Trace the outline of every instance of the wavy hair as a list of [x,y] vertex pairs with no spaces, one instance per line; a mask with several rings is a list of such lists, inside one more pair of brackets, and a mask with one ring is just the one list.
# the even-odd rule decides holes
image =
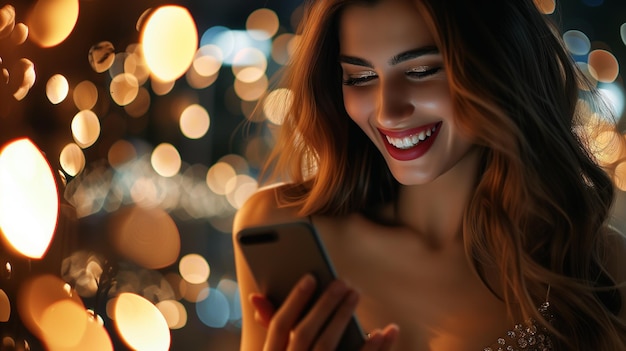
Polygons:
[[[595,101],[594,87],[586,81],[563,46],[556,27],[549,18],[538,11],[532,0],[414,0],[415,5],[425,17],[444,60],[457,124],[483,148],[481,174],[463,220],[466,253],[480,274],[485,267],[499,267],[501,286],[493,287],[508,306],[518,305],[526,318],[533,318],[548,327],[558,338],[559,349],[596,350],[623,350],[626,327],[617,316],[623,304],[613,278],[606,269],[608,238],[607,224],[614,197],[614,184],[590,151],[589,137],[576,132],[586,121],[579,107],[581,99]],[[377,0],[316,0],[311,3],[299,30],[300,44],[282,76],[282,84],[291,90],[293,99],[267,166],[272,179],[288,180],[289,185],[279,188],[279,201],[286,206],[298,206],[301,215],[320,214],[334,215],[371,211],[377,204],[395,201],[398,187],[378,150],[346,113],[342,101],[338,30],[342,8],[353,3],[375,4]],[[551,324],[536,310],[548,292],[556,323]]]

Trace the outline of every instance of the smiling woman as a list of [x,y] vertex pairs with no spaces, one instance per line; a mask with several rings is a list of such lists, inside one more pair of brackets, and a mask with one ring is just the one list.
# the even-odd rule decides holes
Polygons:
[[[607,110],[603,109],[598,90],[573,61],[551,20],[531,0],[477,1],[454,0],[327,0],[310,2],[300,32],[299,45],[284,74],[283,86],[293,96],[267,167],[267,186],[252,196],[236,215],[233,233],[251,227],[295,221],[313,222],[339,276],[316,301],[311,298],[315,281],[306,274],[280,306],[272,305],[260,289],[235,239],[235,258],[242,299],[242,350],[334,350],[353,313],[369,336],[361,350],[623,350],[626,339],[626,272],[622,258],[626,252],[626,238],[608,225],[616,188],[609,176],[626,157],[622,152],[609,162],[600,162],[594,153],[597,144],[587,125],[601,123],[605,131],[620,133]],[[626,138],[616,138],[616,150],[623,150]]]

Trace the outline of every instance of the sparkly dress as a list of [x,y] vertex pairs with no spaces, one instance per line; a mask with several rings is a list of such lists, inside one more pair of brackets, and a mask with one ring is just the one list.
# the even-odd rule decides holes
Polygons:
[[[483,351],[553,351],[554,347],[548,330],[531,319],[526,324],[518,324],[511,330],[506,333],[506,336],[498,338],[496,342],[490,346],[484,348]],[[538,310],[547,321],[552,321],[553,317],[549,310],[549,302],[545,301]]]

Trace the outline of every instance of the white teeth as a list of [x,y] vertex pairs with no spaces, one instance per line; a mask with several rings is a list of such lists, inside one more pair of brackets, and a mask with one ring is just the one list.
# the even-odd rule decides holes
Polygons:
[[436,130],[436,127],[434,127],[425,131],[422,131],[418,134],[411,135],[407,137],[401,138],[395,138],[388,136],[386,136],[387,141],[392,145],[397,148],[402,149],[407,149],[411,148],[415,146],[420,142],[425,140],[433,134]]

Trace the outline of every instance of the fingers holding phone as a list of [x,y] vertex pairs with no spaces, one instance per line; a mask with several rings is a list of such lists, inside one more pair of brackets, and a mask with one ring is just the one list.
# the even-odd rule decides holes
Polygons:
[[[274,313],[270,302],[259,295],[252,295],[250,300],[259,316],[258,321],[269,329],[264,347],[264,351],[289,350],[295,351],[302,350],[336,350],[343,334],[350,321],[358,302],[358,293],[339,280],[332,282],[306,314],[302,315],[312,298],[316,283],[312,276],[306,274],[292,290],[280,308]],[[370,339],[365,342],[361,351],[390,350],[397,335],[397,327],[391,325],[384,329],[375,331]]]

